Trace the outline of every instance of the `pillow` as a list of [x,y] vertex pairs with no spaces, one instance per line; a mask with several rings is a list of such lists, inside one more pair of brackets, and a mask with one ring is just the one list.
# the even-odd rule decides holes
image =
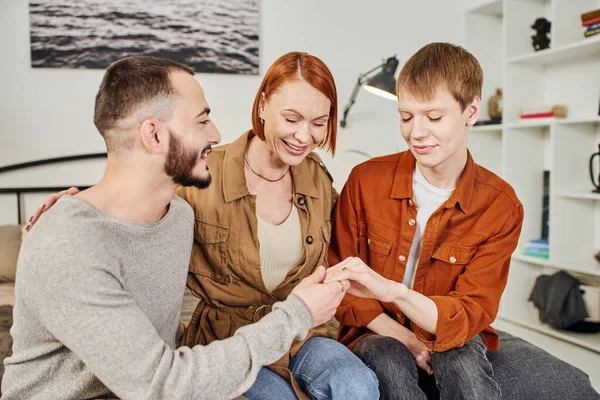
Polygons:
[[0,282],[13,282],[15,279],[17,262],[19,251],[20,251],[22,230],[20,226],[16,225],[5,225],[0,227]]

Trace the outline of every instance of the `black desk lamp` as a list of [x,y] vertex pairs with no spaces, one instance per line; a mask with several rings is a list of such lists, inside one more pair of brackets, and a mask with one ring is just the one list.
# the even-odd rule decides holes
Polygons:
[[[346,119],[349,112],[357,97],[360,87],[366,83],[365,90],[366,90],[379,96],[392,100],[397,101],[397,97],[395,91],[396,80],[394,75],[399,63],[396,56],[392,56],[376,67],[366,72],[359,75],[357,82],[352,92],[349,100],[345,107],[342,120],[340,122],[341,127],[346,127]],[[370,75],[373,73],[381,69],[376,75]]]

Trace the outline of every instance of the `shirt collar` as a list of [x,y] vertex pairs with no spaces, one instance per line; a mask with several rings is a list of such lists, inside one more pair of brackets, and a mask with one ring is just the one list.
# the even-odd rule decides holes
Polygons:
[[[224,159],[223,163],[222,180],[224,200],[229,203],[250,194],[247,188],[244,169],[244,157],[249,139],[255,134],[250,130],[228,145],[225,151]],[[315,185],[308,165],[308,161],[305,158],[300,164],[291,168],[291,173],[293,178],[294,192],[315,198],[319,197],[318,191]]]
[[[470,212],[474,188],[475,176],[475,164],[469,151],[467,151],[467,162],[455,189],[451,196],[444,204],[445,209],[458,205],[463,212],[467,214]],[[416,160],[414,156],[409,150],[401,154],[396,170],[391,192],[391,198],[399,199],[412,198],[413,194],[412,179],[416,165]]]

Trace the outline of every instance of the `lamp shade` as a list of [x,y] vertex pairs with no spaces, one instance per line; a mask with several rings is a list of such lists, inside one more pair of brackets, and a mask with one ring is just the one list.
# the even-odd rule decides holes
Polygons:
[[394,75],[399,63],[395,56],[389,58],[382,67],[382,70],[374,76],[368,80],[365,86],[365,90],[382,97],[392,100],[397,101],[396,88],[396,80]]

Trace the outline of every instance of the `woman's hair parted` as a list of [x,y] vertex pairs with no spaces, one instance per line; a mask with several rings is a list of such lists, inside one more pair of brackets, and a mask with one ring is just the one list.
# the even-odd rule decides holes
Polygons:
[[337,130],[337,112],[338,107],[337,94],[334,78],[325,63],[315,56],[301,52],[291,52],[282,56],[273,63],[266,73],[256,95],[252,111],[252,123],[253,133],[264,141],[264,133],[263,126],[260,120],[260,104],[263,93],[266,100],[280,87],[285,83],[296,80],[303,80],[319,91],[329,99],[331,103],[327,128],[327,134],[324,140],[319,146],[333,154],[335,153]]

